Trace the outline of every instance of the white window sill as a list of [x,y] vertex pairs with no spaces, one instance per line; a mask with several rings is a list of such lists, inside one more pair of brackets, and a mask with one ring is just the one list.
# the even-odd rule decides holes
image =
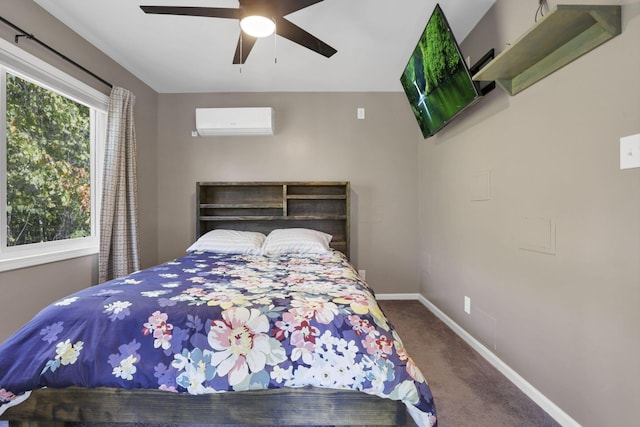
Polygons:
[[97,246],[92,246],[90,247],[73,248],[62,250],[57,250],[53,252],[36,254],[27,256],[20,256],[20,257],[0,259],[0,272],[18,269],[40,265],[74,258],[96,254],[100,251]]

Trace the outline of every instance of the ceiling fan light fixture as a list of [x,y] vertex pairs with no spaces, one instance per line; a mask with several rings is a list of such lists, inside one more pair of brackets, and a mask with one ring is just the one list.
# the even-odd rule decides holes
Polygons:
[[269,36],[275,32],[275,28],[276,26],[274,20],[271,19],[264,16],[256,15],[251,15],[243,17],[240,21],[240,26],[243,31],[250,36],[260,38]]

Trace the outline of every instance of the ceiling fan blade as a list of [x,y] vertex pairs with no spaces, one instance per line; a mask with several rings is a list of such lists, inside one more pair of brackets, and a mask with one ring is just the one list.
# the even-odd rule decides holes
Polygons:
[[275,5],[278,9],[282,16],[286,16],[286,15],[318,3],[325,0],[276,0]]
[[278,35],[320,54],[328,58],[338,51],[321,40],[284,18],[280,17],[276,19],[276,30]]
[[239,19],[239,9],[233,8],[200,7],[183,7],[161,6],[139,6],[146,14],[162,14],[173,15],[196,16],[205,17],[224,18]]
[[[233,64],[244,64],[255,43],[257,38],[248,35],[241,32],[240,33],[234,57]],[[242,53],[242,60],[240,57]]]

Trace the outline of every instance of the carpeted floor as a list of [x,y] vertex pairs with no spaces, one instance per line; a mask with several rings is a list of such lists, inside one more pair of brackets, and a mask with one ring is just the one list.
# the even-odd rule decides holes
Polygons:
[[504,426],[515,427],[533,426],[538,427],[556,426],[560,425],[499,372],[418,301],[394,301],[382,300],[379,304],[398,332],[408,352],[420,368],[427,380],[433,393],[438,413],[439,427],[500,427]]

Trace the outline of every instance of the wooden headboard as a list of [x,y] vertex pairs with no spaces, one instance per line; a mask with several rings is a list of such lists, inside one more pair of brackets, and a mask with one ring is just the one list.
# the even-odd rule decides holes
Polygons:
[[281,228],[310,228],[333,235],[331,246],[349,257],[350,247],[350,182],[197,182],[196,187],[196,239],[212,229],[230,229],[248,231],[256,231],[268,234],[271,230]]

